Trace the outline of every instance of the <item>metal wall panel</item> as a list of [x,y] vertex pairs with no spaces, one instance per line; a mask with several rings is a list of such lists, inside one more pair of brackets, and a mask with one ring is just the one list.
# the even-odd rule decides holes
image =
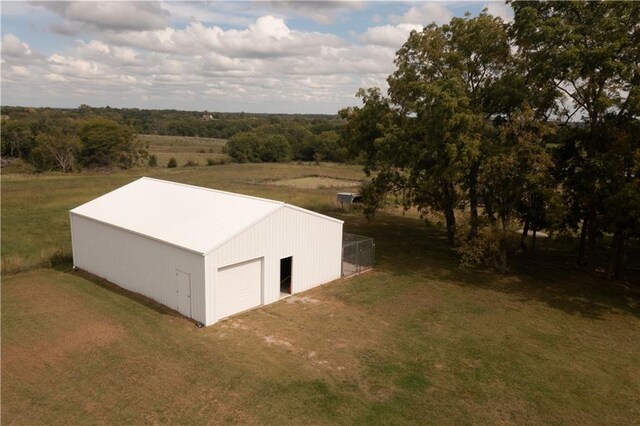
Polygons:
[[285,206],[226,243],[208,255],[206,260],[207,288],[207,325],[214,323],[219,317],[215,312],[215,292],[211,291],[217,280],[217,269],[247,260],[263,257],[263,278],[264,282],[263,303],[267,304],[277,301],[280,296],[279,277],[280,259],[292,255],[292,293],[297,293],[339,278],[341,273],[342,223],[286,205]]
[[71,219],[74,265],[105,279],[126,289],[146,296],[176,310],[176,269],[191,275],[191,305],[192,319],[206,323],[205,300],[205,260],[202,255],[187,251],[161,242],[76,215],[72,213]]

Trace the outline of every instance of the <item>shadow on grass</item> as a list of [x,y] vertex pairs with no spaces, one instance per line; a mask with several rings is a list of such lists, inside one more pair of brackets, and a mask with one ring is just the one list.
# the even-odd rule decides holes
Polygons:
[[184,316],[178,312],[150,298],[123,288],[107,280],[80,269],[74,270],[72,263],[66,262],[53,265],[52,268],[61,272],[80,277],[100,287],[113,293],[127,298],[160,314],[185,319],[192,322],[196,322],[192,319]]
[[602,319],[604,314],[626,312],[640,318],[640,293],[637,289],[639,283],[632,282],[630,286],[606,280],[603,273],[589,273],[575,266],[575,248],[567,244],[560,244],[551,239],[539,241],[536,257],[514,256],[511,261],[511,270],[504,275],[482,269],[462,267],[456,252],[447,243],[446,236],[440,228],[428,225],[417,219],[382,214],[370,222],[356,215],[345,216],[345,231],[374,237],[376,246],[376,269],[397,276],[413,276],[469,287],[488,289],[513,295],[521,301],[535,300],[572,315],[579,315],[593,319]]

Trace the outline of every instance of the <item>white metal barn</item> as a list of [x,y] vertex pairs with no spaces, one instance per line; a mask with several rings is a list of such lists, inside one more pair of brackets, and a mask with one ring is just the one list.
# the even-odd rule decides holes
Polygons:
[[239,312],[277,301],[284,295],[297,293],[341,277],[342,221],[281,202],[149,178],[142,178],[70,211],[74,266],[104,278],[122,287],[153,299],[207,325]]

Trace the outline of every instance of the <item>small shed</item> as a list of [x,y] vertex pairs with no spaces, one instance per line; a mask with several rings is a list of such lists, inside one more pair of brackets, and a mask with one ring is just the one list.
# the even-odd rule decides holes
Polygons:
[[341,277],[342,221],[281,202],[144,177],[70,211],[71,230],[74,266],[90,272],[124,288],[151,298],[207,326],[236,313],[274,302],[285,296],[303,291]]

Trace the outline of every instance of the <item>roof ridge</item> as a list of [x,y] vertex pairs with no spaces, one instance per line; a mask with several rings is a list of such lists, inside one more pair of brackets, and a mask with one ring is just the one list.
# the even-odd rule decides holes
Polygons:
[[187,187],[200,190],[204,190],[221,194],[250,199],[258,201],[268,202],[274,204],[283,205],[287,203],[281,201],[264,198],[226,191],[205,187],[178,182],[166,180],[144,176],[137,180],[150,180],[158,182],[170,184]]

